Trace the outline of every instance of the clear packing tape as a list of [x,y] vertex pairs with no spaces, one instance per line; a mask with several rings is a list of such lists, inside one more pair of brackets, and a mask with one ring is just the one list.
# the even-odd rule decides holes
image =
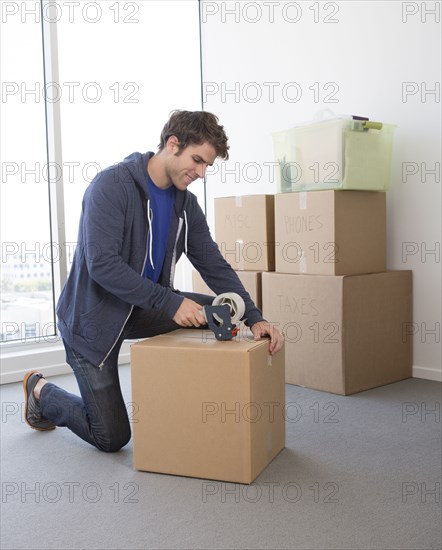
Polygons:
[[[216,306],[227,305],[229,306],[230,312],[231,322],[234,324],[238,324],[244,315],[245,311],[245,304],[241,296],[236,293],[232,292],[228,292],[219,295],[214,298],[212,305]],[[220,322],[223,321],[214,313],[214,317]]]

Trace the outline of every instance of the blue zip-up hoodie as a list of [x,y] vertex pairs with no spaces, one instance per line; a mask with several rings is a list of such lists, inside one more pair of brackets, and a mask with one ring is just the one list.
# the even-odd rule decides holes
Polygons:
[[177,190],[165,258],[160,278],[157,284],[143,277],[145,262],[150,261],[149,246],[155,237],[151,235],[149,196],[147,184],[147,164],[153,153],[134,153],[118,164],[104,170],[97,175],[86,190],[83,201],[77,245],[70,273],[57,305],[58,327],[63,338],[69,346],[95,365],[102,365],[117,341],[134,306],[162,310],[172,319],[184,299],[173,288],[175,265],[184,251],[191,262],[211,289],[217,294],[236,291],[244,299],[246,324],[250,326],[263,319],[261,312],[255,305],[230,265],[225,261],[211,236],[204,214],[192,192]]

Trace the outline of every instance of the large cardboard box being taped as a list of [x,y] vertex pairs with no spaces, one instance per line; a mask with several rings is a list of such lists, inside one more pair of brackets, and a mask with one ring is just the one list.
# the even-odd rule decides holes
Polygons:
[[223,197],[215,199],[215,229],[216,241],[223,256],[235,270],[244,271],[274,271],[275,267],[274,246],[274,195],[247,195],[249,196]]
[[285,334],[286,366],[286,382],[292,384],[343,395],[351,394],[411,377],[412,373],[412,342],[409,328],[412,324],[412,271],[391,271],[383,273],[352,276],[338,276],[298,275],[263,273],[263,315]]
[[276,272],[284,273],[334,275],[348,275],[381,272],[386,271],[386,193],[365,191],[339,191],[328,190],[320,191],[278,194],[275,198]]
[[[247,271],[235,271],[244,287],[250,295],[252,300],[259,309],[261,309],[261,272]],[[195,269],[192,272],[192,284],[193,292],[205,294],[214,296],[215,294],[204,281],[199,273]]]
[[273,356],[268,353],[268,340],[254,341],[250,333],[229,341],[217,341],[211,332],[193,329],[181,329],[170,333],[145,340],[131,346],[132,394],[137,413],[133,425],[134,467],[140,470],[249,484],[253,481],[285,446],[285,405],[284,350]]

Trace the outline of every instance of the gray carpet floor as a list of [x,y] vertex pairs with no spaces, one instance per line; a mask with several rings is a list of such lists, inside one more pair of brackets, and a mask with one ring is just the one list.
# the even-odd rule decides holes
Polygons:
[[[250,486],[134,471],[132,464],[132,443],[116,454],[101,453],[77,438],[66,427],[43,433],[30,430],[22,419],[23,397],[20,383],[2,386],[1,459],[2,508],[1,513],[1,548],[5,550],[38,549],[336,549],[404,549],[421,550],[441,548],[441,383],[410,378],[404,381],[345,397],[287,385],[287,446]],[[62,375],[50,379],[70,391],[78,393],[73,375]],[[122,366],[121,373],[123,391],[127,404],[131,401],[129,366]]]

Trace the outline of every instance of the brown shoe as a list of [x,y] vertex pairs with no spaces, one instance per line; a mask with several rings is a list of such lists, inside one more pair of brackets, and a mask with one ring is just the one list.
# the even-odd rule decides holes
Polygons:
[[43,376],[39,371],[30,371],[24,376],[23,385],[25,397],[25,407],[24,418],[26,422],[31,428],[42,431],[52,430],[56,428],[56,425],[42,417],[39,400],[34,396],[34,389],[37,383]]

